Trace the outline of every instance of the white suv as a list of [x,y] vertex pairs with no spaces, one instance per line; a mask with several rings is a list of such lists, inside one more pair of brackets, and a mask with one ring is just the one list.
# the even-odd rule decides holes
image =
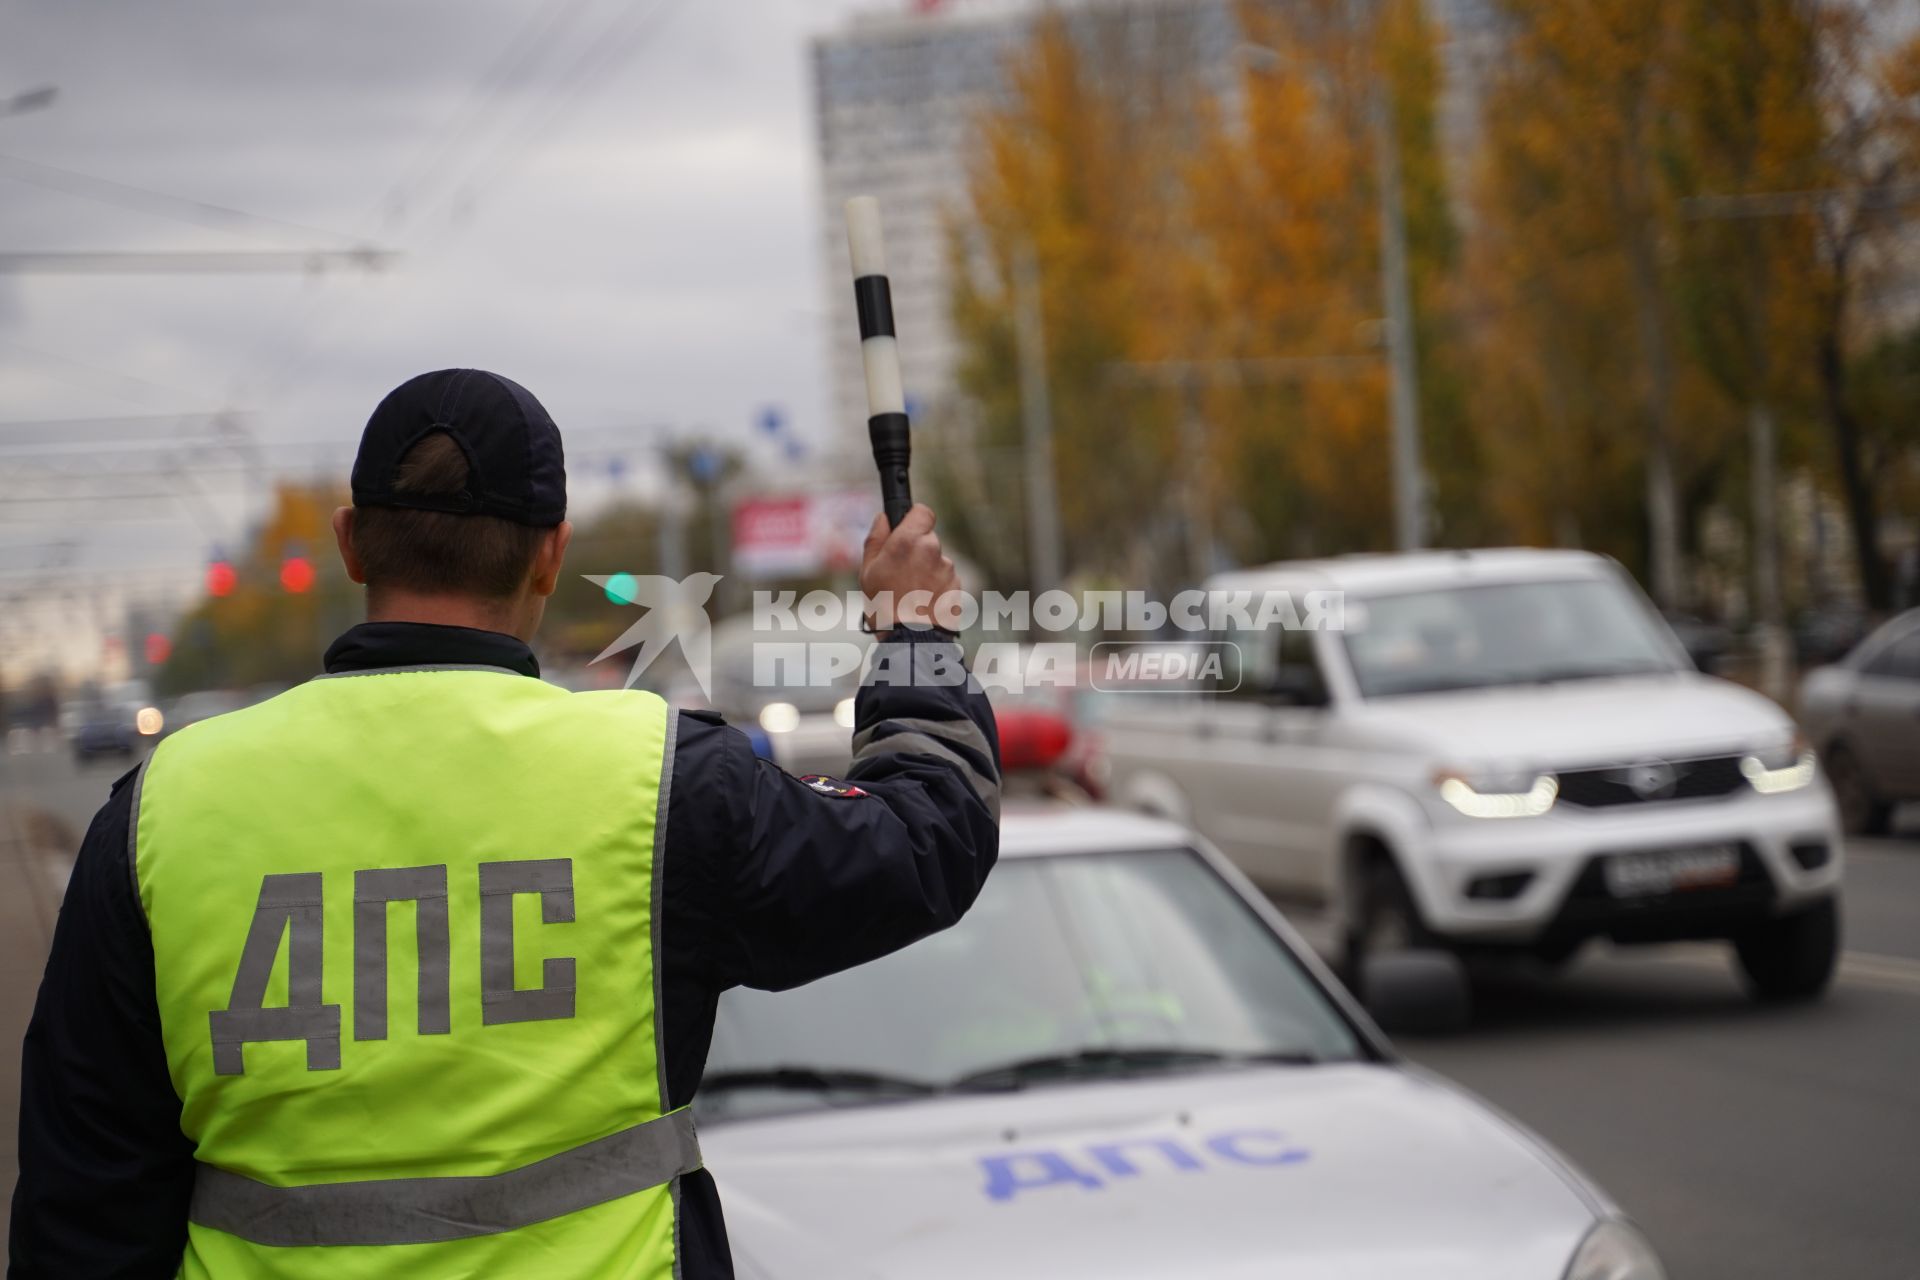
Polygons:
[[1833,801],[1812,755],[1784,710],[1755,692],[1697,672],[1652,605],[1614,562],[1582,551],[1504,550],[1360,557],[1276,565],[1213,579],[1210,591],[1299,600],[1334,591],[1344,603],[1343,628],[1227,632],[1239,658],[1210,694],[1124,698],[1105,729],[1113,797],[1193,824],[1266,888],[1330,901],[1341,926],[1349,975],[1371,949],[1438,945],[1462,952],[1524,953],[1559,964],[1596,935],[1627,943],[1707,938],[1732,940],[1752,991],[1765,999],[1810,998],[1824,989],[1836,961],[1842,852]]

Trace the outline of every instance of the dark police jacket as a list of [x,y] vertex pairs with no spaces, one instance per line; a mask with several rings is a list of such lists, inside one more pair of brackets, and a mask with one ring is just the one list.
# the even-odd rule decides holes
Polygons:
[[[869,684],[856,697],[856,795],[804,783],[755,755],[747,737],[709,713],[681,713],[669,795],[660,951],[665,1055],[672,1107],[690,1102],[704,1069],[719,994],[732,986],[786,989],[881,956],[957,921],[974,900],[997,856],[999,752],[991,710],[976,683]],[[12,1204],[10,1278],[172,1277],[181,1259],[195,1167],[163,1052],[151,946],[127,868],[133,789],[124,777],[95,818],[79,851],[24,1047],[18,1183]],[[516,638],[489,632],[412,623],[369,623],[346,631],[325,655],[328,672],[475,663],[539,674],[534,654]],[[717,1188],[704,1169],[682,1180],[680,1273],[692,1280],[733,1275]],[[882,654],[918,668],[959,657],[949,638],[903,628],[887,638]]]

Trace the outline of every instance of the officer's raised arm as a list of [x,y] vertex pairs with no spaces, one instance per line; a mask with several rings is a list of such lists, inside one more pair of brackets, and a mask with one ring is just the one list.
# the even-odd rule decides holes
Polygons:
[[722,892],[734,966],[722,979],[768,989],[788,988],[878,957],[956,922],[972,904],[997,856],[999,828],[999,748],[991,709],[980,687],[966,672],[956,639],[934,625],[937,602],[960,590],[953,564],[941,551],[931,510],[917,505],[894,530],[878,518],[867,540],[861,577],[881,639],[857,699],[853,762],[847,778],[796,778],[736,747],[737,767],[752,770]]

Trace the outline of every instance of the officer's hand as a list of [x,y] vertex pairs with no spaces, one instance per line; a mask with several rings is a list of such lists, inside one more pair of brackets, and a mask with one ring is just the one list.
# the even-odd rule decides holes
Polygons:
[[926,505],[915,504],[896,527],[889,528],[884,513],[876,517],[865,542],[859,585],[868,598],[870,625],[881,634],[900,624],[954,626],[959,610],[960,584],[953,561],[943,554],[935,529],[935,515]]

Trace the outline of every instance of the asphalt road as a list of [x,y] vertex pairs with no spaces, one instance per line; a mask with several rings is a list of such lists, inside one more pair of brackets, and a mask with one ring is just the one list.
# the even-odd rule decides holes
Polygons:
[[1815,1006],[1783,1009],[1757,1006],[1741,992],[1726,947],[1706,945],[1595,955],[1558,980],[1520,975],[1477,984],[1474,1031],[1456,1039],[1402,1045],[1419,1061],[1471,1088],[1548,1139],[1599,1183],[1648,1234],[1676,1280],[1835,1277],[1850,1280],[1909,1280],[1920,1275],[1920,1072],[1920,840],[1851,843],[1846,953],[1834,988]]
[[[1461,1037],[1403,1045],[1418,1060],[1476,1091],[1544,1136],[1593,1177],[1647,1230],[1676,1280],[1916,1280],[1920,1273],[1920,967],[1920,831],[1909,825],[1905,839],[1850,843],[1845,960],[1833,991],[1815,1007],[1778,1009],[1755,1006],[1742,994],[1722,947],[1696,946],[1591,954],[1558,979],[1516,974],[1481,980],[1475,1029]],[[0,1032],[0,1187],[12,1187],[18,1051],[75,842],[122,765],[75,768],[62,751],[0,750]]]

